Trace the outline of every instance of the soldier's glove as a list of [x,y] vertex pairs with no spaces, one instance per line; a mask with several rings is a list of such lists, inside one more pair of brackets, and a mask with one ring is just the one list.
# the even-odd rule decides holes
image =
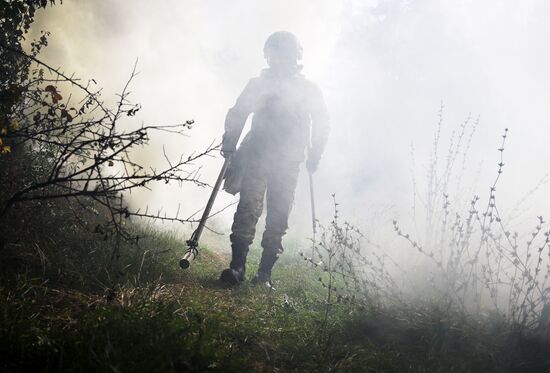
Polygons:
[[313,174],[317,170],[319,163],[319,159],[318,157],[314,157],[310,154],[306,162],[306,168],[309,173]]
[[221,155],[225,158],[228,158],[235,152],[236,148],[236,142],[232,137],[227,134],[229,133],[225,133],[223,136],[222,143],[221,152],[220,150]]

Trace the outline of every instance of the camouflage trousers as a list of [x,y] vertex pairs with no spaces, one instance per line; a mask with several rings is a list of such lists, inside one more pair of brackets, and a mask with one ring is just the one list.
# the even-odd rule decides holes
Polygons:
[[299,161],[268,160],[252,157],[247,160],[240,191],[240,200],[233,220],[231,239],[233,250],[242,250],[245,257],[249,246],[253,241],[256,231],[256,225],[263,211],[264,195],[266,202],[266,224],[261,243],[263,251],[259,270],[269,273],[278,256],[283,252],[282,239],[288,228],[288,218],[292,207],[299,169]]

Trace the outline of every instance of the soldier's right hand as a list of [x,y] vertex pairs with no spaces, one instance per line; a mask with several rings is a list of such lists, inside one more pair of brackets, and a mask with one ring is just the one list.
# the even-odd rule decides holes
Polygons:
[[309,173],[312,174],[317,170],[319,162],[319,159],[315,158],[312,158],[311,156],[307,159],[306,164],[306,168]]

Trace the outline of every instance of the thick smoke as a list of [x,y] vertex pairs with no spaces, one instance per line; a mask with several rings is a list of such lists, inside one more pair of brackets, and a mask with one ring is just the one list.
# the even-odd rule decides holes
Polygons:
[[[264,67],[262,44],[272,31],[289,30],[298,35],[304,48],[304,74],[322,88],[331,116],[331,136],[315,180],[319,220],[330,220],[332,208],[330,193],[336,193],[342,214],[375,235],[379,227],[391,227],[391,219],[409,220],[413,196],[411,144],[414,149],[414,172],[420,191],[424,186],[441,102],[444,106],[440,153],[443,160],[452,132],[469,116],[480,121],[467,155],[462,194],[477,186],[475,193],[485,194],[497,169],[499,140],[504,128],[510,128],[510,138],[505,153],[505,168],[498,194],[503,209],[509,211],[550,172],[549,126],[550,110],[550,75],[549,28],[550,4],[544,0],[442,1],[438,0],[256,1],[106,1],[96,2],[74,0],[44,12],[33,30],[47,29],[53,33],[43,59],[85,78],[94,77],[104,88],[104,97],[109,100],[122,87],[136,59],[141,73],[132,85],[133,99],[143,105],[139,118],[146,123],[171,123],[194,119],[197,125],[185,141],[168,137],[155,139],[159,146],[143,155],[143,160],[151,164],[163,162],[162,143],[170,154],[199,150],[222,136],[224,116],[248,80]],[[155,191],[131,196],[133,204],[174,212],[179,204],[189,213],[203,207],[210,191],[161,185]],[[307,180],[304,171],[298,185],[290,234],[301,238],[309,234],[309,202]],[[548,185],[544,183],[522,205],[518,222],[549,212]],[[205,161],[201,172],[205,181],[213,181],[223,160],[219,157]],[[234,207],[218,217],[215,226],[227,232]],[[234,200],[228,195],[222,195],[217,203],[220,208]]]

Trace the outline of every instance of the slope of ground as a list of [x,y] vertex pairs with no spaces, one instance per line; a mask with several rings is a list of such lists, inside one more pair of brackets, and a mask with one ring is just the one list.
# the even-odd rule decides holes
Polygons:
[[[332,303],[325,321],[326,291],[318,280],[319,273],[299,260],[297,253],[284,253],[289,257],[281,262],[274,274],[275,290],[245,284],[232,289],[225,288],[217,280],[219,271],[225,267],[228,259],[204,249],[190,270],[183,272],[178,267],[174,250],[153,268],[149,266],[146,251],[156,247],[181,247],[181,242],[170,236],[157,233],[136,257],[142,258],[138,272],[123,285],[102,292],[52,283],[43,278],[22,276],[1,288],[0,350],[2,371],[227,371],[321,371],[422,372],[445,371],[469,372],[492,371],[543,371],[548,369],[548,348],[541,336],[513,333],[502,320],[475,320],[442,308],[435,304],[382,308],[366,305]],[[253,273],[258,259],[256,249],[250,261],[249,276]]]

